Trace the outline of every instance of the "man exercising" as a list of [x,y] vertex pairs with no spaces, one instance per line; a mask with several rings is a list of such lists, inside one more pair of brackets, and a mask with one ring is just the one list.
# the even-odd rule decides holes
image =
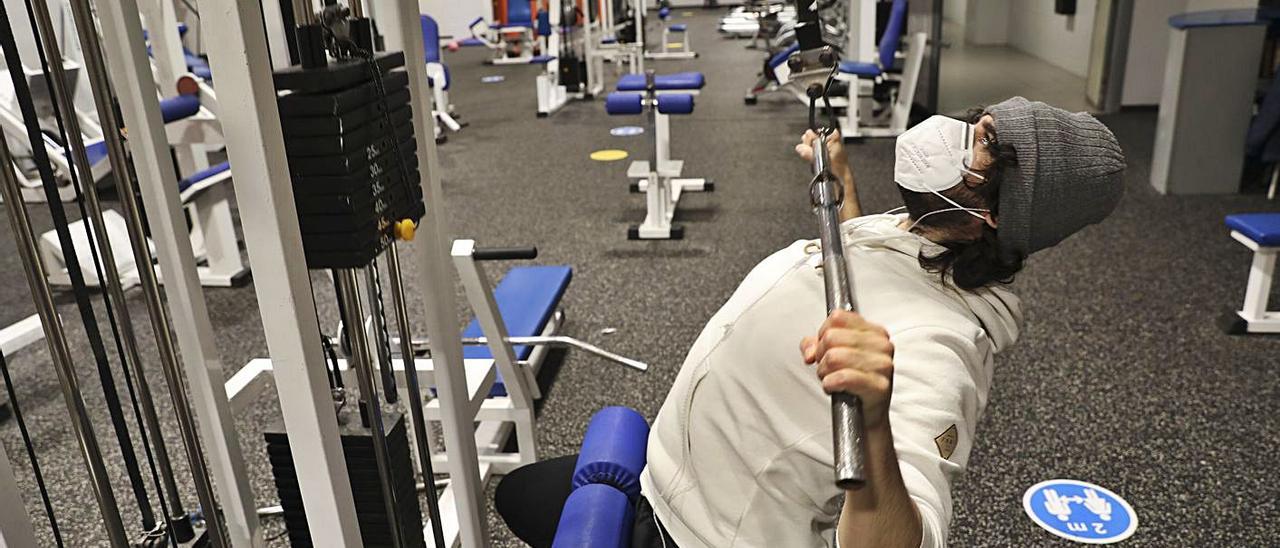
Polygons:
[[[632,547],[830,547],[837,536],[841,548],[945,546],[952,513],[951,484],[965,467],[992,381],[994,356],[1017,341],[1022,319],[1020,300],[1005,287],[1029,256],[1108,216],[1120,198],[1125,161],[1114,135],[1096,119],[1018,97],[976,112],[962,120],[935,115],[897,138],[894,174],[905,203],[906,214],[861,215],[856,183],[837,135],[831,141],[832,168],[845,186],[842,232],[859,311],[827,315],[819,244],[802,240],[760,262],[708,323],[690,351],[651,429]],[[517,536],[536,546],[549,545],[573,471],[572,457],[535,464],[512,472],[498,487],[497,508]],[[865,486],[845,492],[834,485],[830,392],[848,392],[862,399],[865,434]],[[814,134],[808,131],[797,148],[799,155],[811,161]]]

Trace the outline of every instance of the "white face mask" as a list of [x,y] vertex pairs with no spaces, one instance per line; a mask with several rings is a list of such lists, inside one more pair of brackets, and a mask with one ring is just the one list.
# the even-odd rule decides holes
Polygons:
[[935,114],[899,136],[896,141],[895,182],[909,191],[933,193],[954,206],[954,208],[933,211],[917,219],[916,224],[926,216],[947,211],[963,211],[980,219],[985,219],[981,213],[989,209],[966,208],[940,193],[961,183],[965,174],[985,180],[983,176],[970,170],[974,157],[974,126],[963,121]]

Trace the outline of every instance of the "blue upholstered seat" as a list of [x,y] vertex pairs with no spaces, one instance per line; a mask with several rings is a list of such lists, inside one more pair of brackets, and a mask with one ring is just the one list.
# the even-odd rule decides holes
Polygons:
[[1228,215],[1225,220],[1227,227],[1234,231],[1238,232],[1261,246],[1268,247],[1280,247],[1280,212],[1273,213],[1253,213]]
[[680,23],[678,24],[673,24],[668,27],[670,31],[675,32],[687,32],[687,24]]
[[[509,336],[532,336],[541,334],[552,317],[572,277],[572,268],[568,266],[521,266],[512,268],[495,288],[493,294]],[[464,348],[464,359],[492,359],[492,355],[486,346],[469,346]],[[462,333],[463,338],[484,336],[478,320],[474,318]],[[514,346],[513,350],[517,360],[527,360],[532,352],[531,346]],[[506,390],[500,375],[489,395],[494,396],[506,396]]]

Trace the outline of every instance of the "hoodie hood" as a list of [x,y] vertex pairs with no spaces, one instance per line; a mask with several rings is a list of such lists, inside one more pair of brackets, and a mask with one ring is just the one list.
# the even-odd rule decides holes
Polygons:
[[[901,254],[911,259],[904,275],[917,274],[920,269],[917,259],[922,251],[930,254],[940,252],[946,249],[917,234],[903,230],[902,226],[908,219],[907,214],[877,214],[847,220],[842,227],[848,257],[852,257],[859,253],[890,251]],[[1021,300],[1005,285],[993,285],[975,290],[964,290],[949,284],[934,284],[934,289],[945,294],[956,303],[961,305],[980,322],[998,354],[1014,344],[1018,339],[1023,319]],[[857,260],[850,259],[851,272],[857,272]],[[936,280],[939,275],[925,272]]]

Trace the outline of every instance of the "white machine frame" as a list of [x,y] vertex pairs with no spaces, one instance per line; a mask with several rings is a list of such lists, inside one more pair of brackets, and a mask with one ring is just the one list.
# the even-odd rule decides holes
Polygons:
[[838,117],[841,134],[844,138],[873,137],[895,137],[906,131],[914,98],[918,85],[928,38],[925,32],[911,33],[906,41],[907,49],[902,73],[896,95],[889,108],[878,114],[874,111],[875,103],[872,97],[872,86],[890,77],[887,72],[873,80],[861,78],[850,74],[838,74],[837,79],[848,83],[849,94],[839,106],[833,100],[833,108],[844,106],[844,114]]
[[1236,231],[1232,231],[1230,236],[1254,252],[1242,308],[1235,312],[1245,323],[1245,332],[1250,333],[1280,333],[1280,311],[1268,311],[1269,296],[1275,273],[1277,258],[1280,253],[1280,247],[1264,247],[1246,236]]
[[[604,92],[605,86],[603,77],[605,62],[612,63],[615,68],[615,76],[622,72],[616,69],[624,64],[628,67],[627,72],[633,74],[640,74],[644,73],[643,29],[638,27],[638,41],[630,43],[611,42],[607,44],[603,41],[608,38],[616,38],[616,30],[613,17],[612,4],[611,0],[599,0],[598,21],[584,24],[584,46],[587,63],[587,95],[598,96]],[[638,16],[638,26],[643,16]]]

